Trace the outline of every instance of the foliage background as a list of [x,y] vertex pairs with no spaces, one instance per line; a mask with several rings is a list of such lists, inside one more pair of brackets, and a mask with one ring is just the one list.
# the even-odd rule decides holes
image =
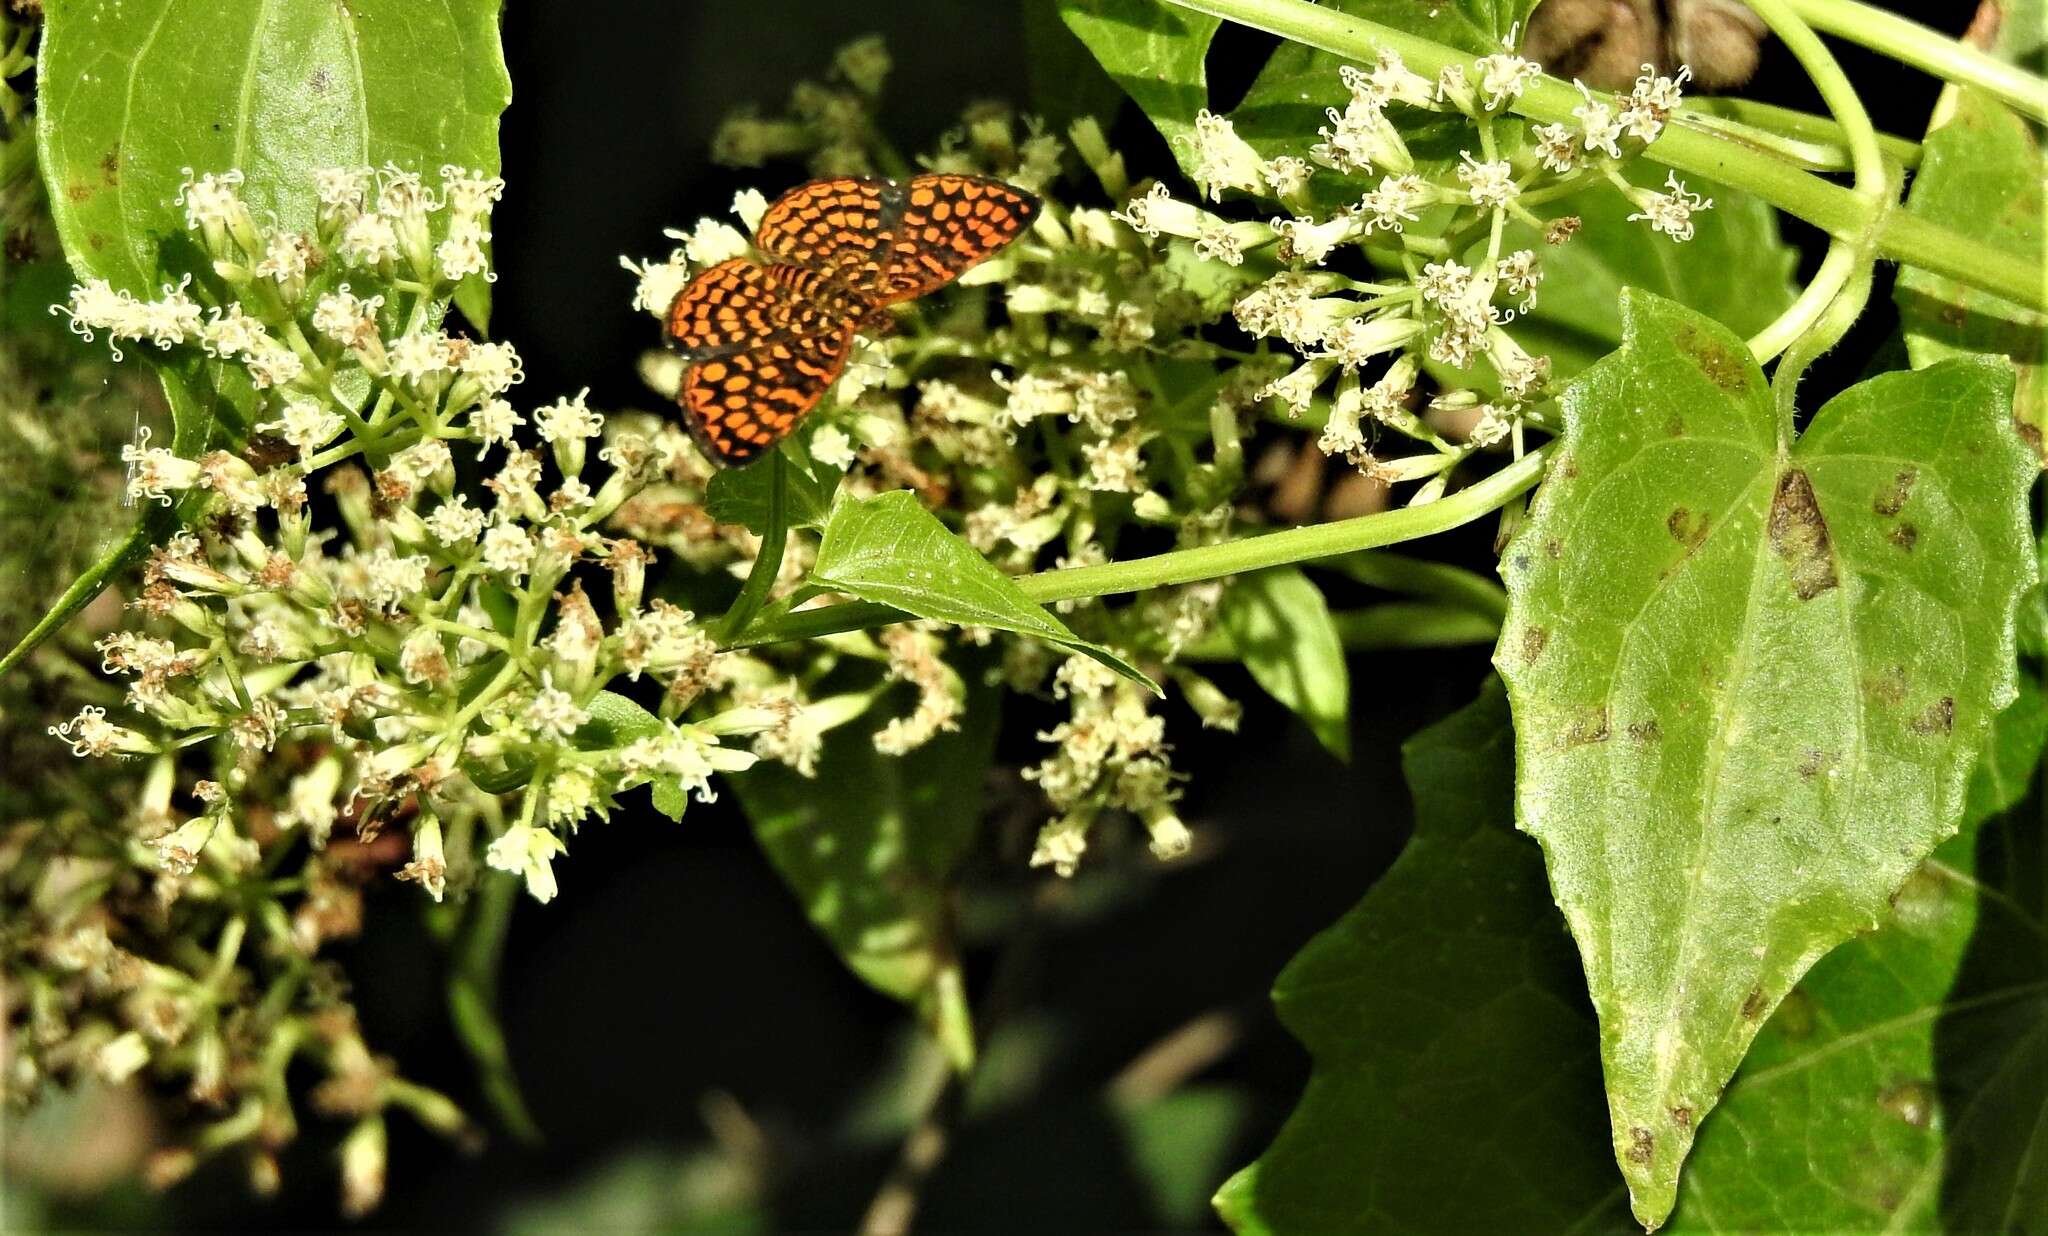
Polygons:
[[[1202,843],[1192,860],[1163,868],[1130,854],[1039,896],[1022,943],[975,935],[976,907],[1013,906],[1051,882],[1016,861],[1030,822],[994,820],[969,869],[969,990],[998,989],[993,1035],[956,1144],[924,1194],[921,1221],[931,1229],[1218,1228],[1207,1195],[1269,1142],[1299,1095],[1308,1061],[1265,1000],[1272,979],[1309,936],[1340,917],[1399,852],[1411,824],[1399,743],[1469,700],[1487,672],[1486,650],[1354,657],[1353,761],[1339,765],[1290,714],[1224,667],[1220,683],[1247,704],[1242,732],[1228,736],[1173,717],[1182,766],[1199,770],[1183,810]],[[510,1050],[546,1145],[528,1148],[500,1135],[473,1156],[397,1122],[389,1192],[375,1223],[396,1228],[703,1222],[720,1213],[741,1226],[843,1229],[855,1222],[896,1153],[909,1108],[929,1080],[900,1007],[855,980],[801,916],[728,796],[676,826],[635,805],[587,831],[558,902],[514,916],[502,986]],[[1036,0],[969,5],[947,0],[825,6],[812,0],[612,0],[600,6],[510,5],[504,28],[515,96],[502,128],[507,194],[497,213],[494,333],[520,343],[531,392],[560,392],[590,381],[597,407],[649,406],[633,362],[654,340],[615,258],[657,247],[660,228],[722,211],[736,188],[801,180],[793,165],[736,173],[708,162],[712,130],[740,102],[778,107],[790,81],[817,72],[846,39],[880,32],[897,60],[883,125],[901,150],[924,148],[976,97],[1045,103],[1023,49],[1057,28]],[[447,1035],[438,957],[411,913],[370,913],[366,936],[342,948],[370,1041],[479,1112],[470,1066]],[[309,1228],[333,1224],[332,1131],[315,1127],[286,1155],[283,1193],[252,1203],[231,1163],[162,1198],[134,1191],[37,1200],[52,1227]],[[1935,83],[1852,48],[1837,49],[1881,130],[1917,135],[1935,96]],[[1172,1094],[1152,1097],[1132,1063],[1190,1024],[1235,1036],[1223,1052],[1190,1051]],[[1883,288],[1854,336],[1808,378],[1816,393],[1849,383],[1896,324]],[[1272,43],[1227,27],[1209,60],[1218,105],[1234,100]],[[1751,95],[1792,106],[1812,106],[1790,57],[1771,45]],[[1137,175],[1171,168],[1163,143],[1133,111],[1112,130]],[[1490,570],[1490,523],[1433,540],[1432,551]],[[1015,698],[1001,743],[1023,763],[1043,718]],[[1971,6],[1929,3],[1888,6],[1954,33]],[[1788,222],[1811,267],[1819,245]]]

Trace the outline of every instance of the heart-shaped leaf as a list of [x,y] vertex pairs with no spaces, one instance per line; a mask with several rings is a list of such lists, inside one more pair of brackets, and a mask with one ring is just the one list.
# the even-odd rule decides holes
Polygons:
[[1566,389],[1563,451],[1503,564],[1512,603],[1496,655],[1513,703],[1518,744],[1520,824],[1543,843],[1556,897],[1578,943],[1599,1017],[1614,1144],[1639,1220],[1653,1227],[1670,1212],[1683,1156],[1765,1018],[1813,963],[1848,936],[1874,926],[1913,868],[1956,827],[1986,725],[2013,694],[2014,613],[2036,570],[2026,502],[2035,462],[2010,425],[2011,370],[2002,362],[1965,359],[1869,380],[1829,402],[1795,444],[1782,440],[1771,394],[1738,337],[1672,302],[1631,291],[1622,298],[1625,345]]

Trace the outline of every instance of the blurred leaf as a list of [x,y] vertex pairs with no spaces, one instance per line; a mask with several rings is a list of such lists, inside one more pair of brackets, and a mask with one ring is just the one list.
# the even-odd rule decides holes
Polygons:
[[1282,1022],[1310,1051],[1314,1064],[1306,1091],[1274,1143],[1217,1194],[1217,1210],[1238,1233],[1357,1233],[1590,1232],[1631,1230],[1607,1150],[1596,1032],[1578,967],[1546,883],[1539,849],[1513,830],[1513,735],[1499,682],[1490,680],[1477,701],[1407,743],[1402,761],[1415,803],[1415,833],[1394,865],[1354,909],[1310,942],[1279,977],[1272,994]]
[[1193,123],[1197,112],[1209,105],[1204,58],[1222,19],[1194,13],[1150,0],[1059,0],[1059,13],[1069,29],[1093,54],[1098,63],[1140,108],[1166,140],[1182,170],[1190,172],[1193,158]]
[[911,492],[897,489],[865,500],[843,500],[831,513],[808,583],[814,587],[888,605],[922,617],[959,625],[987,627],[1035,637],[1090,657],[1157,693],[1158,687],[1142,673],[1106,649],[1078,638],[1057,618],[1027,598],[1014,583],[919,504]]
[[1123,99],[1123,92],[1096,61],[1088,48],[1061,19],[1060,0],[1020,0],[1023,12],[1023,34],[1031,112],[1043,117],[1056,132],[1080,117],[1095,117],[1107,128]]
[[549,1236],[569,1232],[634,1233],[687,1232],[695,1236],[737,1236],[774,1231],[757,1167],[720,1148],[680,1152],[641,1148],[613,1158],[542,1194],[516,1198],[504,1209],[501,1230],[506,1236]]
[[[1610,185],[1600,185],[1539,208],[1544,218],[1578,217],[1584,226],[1563,245],[1546,245],[1534,227],[1519,223],[1510,224],[1503,249],[1533,248],[1544,274],[1533,309],[1516,320],[1516,339],[1532,354],[1552,357],[1554,377],[1571,377],[1622,343],[1621,289],[1631,286],[1677,302],[1748,338],[1767,326],[1796,298],[1798,288],[1792,278],[1798,255],[1780,236],[1775,210],[1759,199],[1701,181],[1690,188],[1713,199],[1713,208],[1696,216],[1694,239],[1681,243],[1650,231],[1645,223],[1627,220],[1635,205]],[[1633,178],[1661,189],[1662,181],[1655,171],[1643,167]]]
[[[2009,253],[2013,262],[2035,270],[2043,269],[2043,158],[2034,128],[2010,109],[1980,90],[1951,87],[1942,100],[1953,112],[1938,118],[1927,137],[1906,207],[1912,214],[1962,230]],[[1906,332],[1908,354],[1916,368],[1956,355],[1995,354],[2010,357],[2017,369],[2014,413],[2040,451],[2048,428],[2048,393],[2043,390],[2043,366],[2048,360],[2048,317],[1945,276],[1908,266],[1901,269],[1893,291]],[[2043,18],[2040,0],[2020,0],[2001,22],[2008,58],[2025,49],[2011,40],[2040,40]]]
[[1349,759],[1349,684],[1343,645],[1322,592],[1296,567],[1267,569],[1238,577],[1224,593],[1217,616],[1247,669],[1266,692],[1300,716],[1324,747],[1341,760]]
[[[55,225],[74,273],[149,299],[187,275],[211,275],[189,236],[176,198],[189,171],[242,170],[242,195],[256,215],[288,228],[312,230],[317,204],[312,173],[325,166],[398,164],[430,173],[446,162],[493,173],[498,169],[497,122],[511,91],[498,40],[496,0],[353,0],[348,4],[274,4],[266,0],[228,0],[202,5],[163,0],[73,1],[49,6],[38,57],[38,154]],[[164,353],[138,343],[131,348],[159,369],[173,416],[173,449],[184,456],[241,445],[260,402],[242,369],[187,348]],[[151,508],[140,527],[108,551],[0,664],[3,672],[176,526],[160,508]]]
[[855,973],[880,991],[917,1006],[921,1019],[960,1070],[971,1066],[975,1048],[956,951],[951,874],[977,834],[999,710],[996,691],[969,672],[970,696],[959,727],[902,756],[882,755],[873,744],[883,708],[827,734],[813,779],[769,761],[730,778],[762,848],[816,925]]
[[2037,464],[2010,427],[2010,369],[1971,359],[1871,379],[1830,400],[1795,444],[1780,442],[1772,397],[1739,337],[1676,304],[1631,289],[1622,297],[1626,344],[1565,391],[1563,452],[1505,560],[1511,609],[1496,656],[1515,708],[1521,825],[1543,842],[1553,886],[1579,944],[1599,1017],[1616,1155],[1646,1226],[1668,1215],[1685,1152],[1764,1019],[1812,963],[1851,934],[1870,928],[1918,862],[1958,825],[1965,787],[1992,715],[2012,697],[2015,606],[2037,569],[2026,504]]
[[1151,1195],[1154,1217],[1175,1231],[1196,1231],[1204,1227],[1214,1182],[1227,1169],[1230,1151],[1250,1115],[1248,1097],[1241,1088],[1200,1084],[1184,1087],[1150,1102],[1115,1106],[1113,1110],[1138,1176]]
[[[718,523],[742,525],[757,535],[765,535],[769,524],[768,509],[775,464],[769,462],[757,467],[723,469],[713,476],[706,489],[705,511]],[[813,460],[801,460],[785,451],[783,466],[785,474],[784,511],[786,527],[822,528],[830,515],[835,494],[844,472]]]
[[2039,800],[2007,815],[2030,787],[2048,732],[2048,701],[2030,678],[2016,703],[1995,720],[1985,760],[1971,781],[1964,831],[1941,846],[1896,895],[1884,929],[1849,941],[1817,964],[1769,1020],[1700,1138],[1682,1180],[1674,1233],[1777,1229],[1789,1217],[1815,1231],[2025,1231],[2025,1216],[2048,1217],[2048,1175],[2025,1160],[2048,1102],[2048,961]]

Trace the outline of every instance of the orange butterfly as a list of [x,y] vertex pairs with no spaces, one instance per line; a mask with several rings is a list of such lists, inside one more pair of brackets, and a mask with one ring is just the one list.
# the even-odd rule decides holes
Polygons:
[[666,315],[665,336],[690,365],[677,396],[686,426],[700,447],[721,465],[743,465],[766,453],[816,404],[843,369],[857,331],[878,332],[890,323],[885,306],[928,294],[1014,241],[1040,210],[1038,198],[1000,181],[967,175],[923,174],[902,182],[865,178],[838,178],[808,182],[785,193],[764,212],[753,243],[766,262],[733,258],[700,272],[678,295]]

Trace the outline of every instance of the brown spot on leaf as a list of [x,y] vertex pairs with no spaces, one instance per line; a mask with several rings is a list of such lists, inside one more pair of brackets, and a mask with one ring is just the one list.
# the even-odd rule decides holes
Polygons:
[[1693,1114],[1692,1109],[1685,1105],[1678,1105],[1670,1108],[1670,1114],[1674,1124],[1681,1130],[1688,1129],[1692,1126]]
[[1675,336],[1676,345],[1694,360],[1704,375],[1719,388],[1732,394],[1740,394],[1747,390],[1750,382],[1749,364],[1724,342],[1712,338],[1689,324],[1679,328]]
[[1525,664],[1536,662],[1547,645],[1548,635],[1546,628],[1538,626],[1532,626],[1524,630],[1522,639],[1521,652]]
[[1868,687],[1871,694],[1881,702],[1895,706],[1903,702],[1907,693],[1909,682],[1905,668],[1901,665],[1893,665],[1877,678],[1871,680]]
[[1937,1095],[1934,1087],[1930,1082],[1922,1080],[1900,1080],[1886,1087],[1878,1096],[1878,1104],[1885,1111],[1915,1128],[1930,1128],[1937,1106]]
[[1885,517],[1897,516],[1906,504],[1917,480],[1917,468],[1909,465],[1898,473],[1891,482],[1878,492],[1873,501],[1873,509],[1876,514]]
[[1574,721],[1562,738],[1562,746],[1567,749],[1579,746],[1606,742],[1610,736],[1608,709],[1604,705],[1594,709],[1588,709]]
[[1800,776],[1805,779],[1811,779],[1831,769],[1837,762],[1835,755],[1816,749],[1807,749],[1797,769]]
[[1930,705],[1909,723],[1915,733],[1925,735],[1941,734],[1946,735],[1952,732],[1956,705],[1952,697],[1944,696]]
[[1558,460],[1557,467],[1560,476],[1566,479],[1576,478],[1580,472],[1574,456],[1569,453]]
[[1682,505],[1672,510],[1666,521],[1667,532],[1690,552],[1707,537],[1709,518],[1704,512],[1694,512]]
[[119,148],[117,144],[105,154],[99,162],[99,166],[104,183],[110,187],[118,185],[120,181],[119,162]]
[[1685,424],[1681,417],[1674,413],[1666,423],[1666,432],[1669,437],[1676,438],[1685,436],[1686,430]]
[[1628,738],[1635,744],[1645,746],[1661,742],[1663,737],[1660,725],[1654,717],[1646,720],[1629,723],[1626,731]]
[[1760,988],[1755,988],[1745,997],[1740,1009],[1740,1016],[1746,1020],[1756,1020],[1762,1017],[1769,1007],[1768,999]]
[[1807,601],[1839,586],[1828,529],[1805,471],[1794,468],[1781,475],[1770,510],[1768,532],[1772,548],[1786,564],[1798,599]]
[[1815,1002],[1802,988],[1794,987],[1780,1004],[1774,1015],[1773,1025],[1788,1037],[1795,1040],[1807,1038],[1814,1032],[1817,1020]]
[[1551,538],[1545,542],[1544,550],[1547,556],[1554,560],[1561,559],[1563,552],[1562,540],[1558,538]]
[[1916,526],[1908,522],[1902,522],[1890,533],[1888,538],[1893,545],[1904,552],[1911,552],[1916,546],[1919,534]]
[[90,199],[95,191],[92,186],[77,182],[72,182],[66,186],[65,195],[72,203],[82,203]]
[[1627,1158],[1636,1163],[1647,1164],[1653,1158],[1655,1138],[1653,1133],[1647,1128],[1636,1126],[1629,1130],[1630,1144],[1626,1152]]

